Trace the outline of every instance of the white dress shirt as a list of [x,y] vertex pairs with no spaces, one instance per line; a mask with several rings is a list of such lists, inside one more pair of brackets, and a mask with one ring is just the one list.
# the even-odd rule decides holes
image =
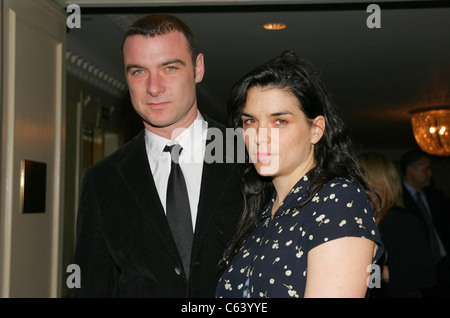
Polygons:
[[201,184],[205,146],[207,135],[207,123],[203,118],[199,112],[192,125],[182,132],[176,139],[172,140],[159,136],[145,129],[145,137],[146,149],[150,167],[161,202],[165,212],[166,208],[166,196],[168,179],[171,168],[171,158],[170,153],[163,151],[166,145],[179,144],[183,149],[179,158],[179,163],[185,179],[188,193],[193,226],[195,232],[195,227]]

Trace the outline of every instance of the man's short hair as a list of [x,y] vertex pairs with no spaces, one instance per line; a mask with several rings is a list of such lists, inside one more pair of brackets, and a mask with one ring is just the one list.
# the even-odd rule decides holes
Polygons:
[[197,54],[198,54],[193,32],[186,23],[174,16],[166,14],[154,13],[156,14],[150,14],[139,19],[130,26],[123,37],[122,46],[122,52],[125,41],[128,36],[137,35],[152,37],[166,34],[173,31],[179,31],[184,35],[188,43],[188,47],[191,53],[192,60],[194,66],[196,63]]
[[406,174],[407,168],[409,166],[415,166],[420,164],[423,157],[431,157],[426,153],[419,149],[414,149],[406,152],[401,158],[400,165],[401,171],[403,178]]

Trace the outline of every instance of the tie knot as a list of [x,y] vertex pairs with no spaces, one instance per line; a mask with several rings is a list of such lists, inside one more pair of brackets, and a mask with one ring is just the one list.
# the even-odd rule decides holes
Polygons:
[[171,156],[173,162],[178,163],[179,163],[179,158],[180,154],[183,149],[179,144],[174,144],[172,145],[166,145],[163,151],[165,152],[169,152]]

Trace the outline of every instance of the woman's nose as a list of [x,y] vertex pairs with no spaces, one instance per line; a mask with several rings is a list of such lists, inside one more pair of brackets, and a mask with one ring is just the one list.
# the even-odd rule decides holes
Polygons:
[[256,130],[254,142],[259,145],[270,144],[271,139],[270,134],[270,129],[263,127],[256,129]]

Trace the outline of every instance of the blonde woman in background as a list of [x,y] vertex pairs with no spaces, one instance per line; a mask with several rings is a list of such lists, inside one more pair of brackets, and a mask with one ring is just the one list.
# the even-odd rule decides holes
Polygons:
[[381,200],[380,205],[374,209],[376,222],[379,224],[386,214],[393,206],[404,207],[402,199],[402,186],[400,177],[393,163],[383,156],[373,153],[369,153],[359,156],[359,162],[366,174],[367,181],[377,194]]
[[407,212],[404,208],[402,200],[402,185],[400,177],[396,168],[390,160],[381,155],[373,153],[367,153],[359,156],[359,162],[365,173],[367,181],[379,197],[380,204],[374,208],[375,218],[380,231],[385,249],[385,254],[382,273],[382,288],[374,293],[375,297],[401,298],[399,297],[418,298],[423,297],[424,291],[434,285],[435,275],[434,267],[430,260],[431,250],[427,240],[427,234],[420,225],[421,219]]

